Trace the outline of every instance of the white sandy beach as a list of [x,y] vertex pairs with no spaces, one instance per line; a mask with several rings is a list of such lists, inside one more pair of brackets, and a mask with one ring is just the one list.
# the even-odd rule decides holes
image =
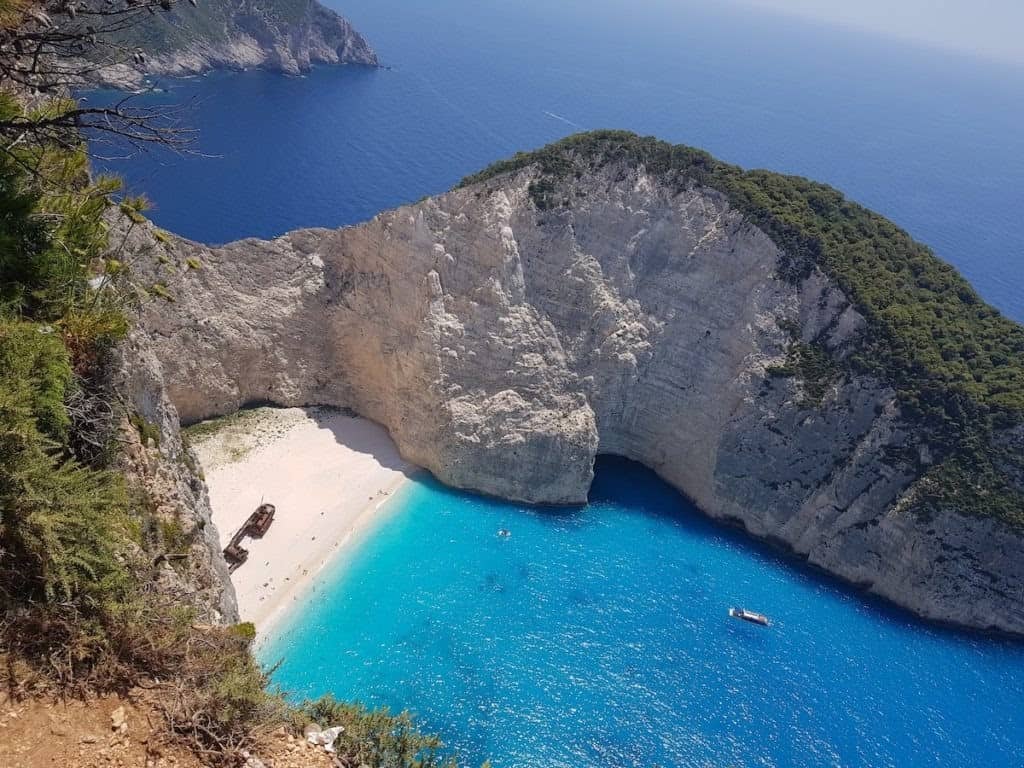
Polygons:
[[254,622],[262,636],[285,610],[307,597],[317,575],[330,560],[378,515],[379,510],[415,469],[403,461],[386,431],[376,423],[329,409],[260,409],[235,415],[214,430],[191,435],[208,483],[214,519],[223,547],[262,501],[276,505],[275,521],[262,539],[246,538],[242,545],[251,552],[247,561],[232,573],[242,620]]

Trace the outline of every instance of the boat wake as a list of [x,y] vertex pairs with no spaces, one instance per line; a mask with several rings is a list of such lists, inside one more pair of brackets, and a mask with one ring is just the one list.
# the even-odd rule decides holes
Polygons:
[[544,113],[547,116],[558,121],[565,123],[575,128],[582,129],[582,126],[564,117],[552,112],[545,110]]

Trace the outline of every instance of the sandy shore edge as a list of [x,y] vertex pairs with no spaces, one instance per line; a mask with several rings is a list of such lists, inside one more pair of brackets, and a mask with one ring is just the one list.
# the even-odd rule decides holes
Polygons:
[[350,554],[364,541],[365,536],[370,535],[375,527],[383,522],[389,512],[397,511],[397,505],[391,505],[394,496],[407,481],[406,476],[380,491],[385,498],[368,504],[332,546],[321,553],[318,558],[307,558],[304,562],[304,574],[275,595],[264,616],[258,624],[257,647],[264,644],[275,634],[275,630],[282,628],[294,611],[300,611],[317,599],[324,572],[340,558]]
[[392,498],[418,469],[402,460],[385,429],[374,423],[341,411],[320,408],[300,409],[259,408],[187,430],[203,468],[222,545],[224,547],[260,502],[273,503],[277,509],[273,525],[262,539],[246,538],[242,545],[250,552],[248,560],[232,573],[241,619],[255,623],[262,644],[292,609],[301,608],[314,598],[320,575],[340,554],[349,552],[380,520]]

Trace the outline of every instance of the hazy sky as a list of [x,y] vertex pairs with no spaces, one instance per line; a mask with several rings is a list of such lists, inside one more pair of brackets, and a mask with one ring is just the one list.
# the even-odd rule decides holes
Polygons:
[[858,27],[949,48],[954,48],[987,56],[1024,63],[1024,0],[740,0],[745,4]]

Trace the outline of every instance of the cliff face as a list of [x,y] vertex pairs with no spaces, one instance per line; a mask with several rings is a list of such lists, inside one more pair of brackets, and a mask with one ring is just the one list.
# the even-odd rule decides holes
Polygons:
[[162,548],[152,565],[157,587],[164,593],[193,608],[198,621],[211,624],[234,623],[239,619],[235,594],[221,550],[218,531],[213,522],[208,493],[197,458],[181,433],[178,415],[167,394],[160,363],[145,333],[135,332],[114,351],[109,384],[131,417],[122,425],[120,437],[120,466],[131,486],[145,494],[145,503],[158,531],[142,531],[142,537],[161,540]]
[[387,426],[404,456],[452,485],[528,502],[566,504],[585,502],[597,452],[614,453],[645,463],[713,517],[734,522],[831,572],[927,617],[966,626],[1024,633],[1024,540],[1016,529],[996,519],[940,510],[928,520],[906,510],[906,500],[930,460],[927,442],[902,414],[893,390],[877,379],[836,370],[824,383],[778,374],[797,345],[813,342],[841,361],[866,322],[841,289],[817,268],[797,282],[779,279],[781,252],[767,235],[732,208],[722,194],[702,187],[671,188],[632,163],[612,163],[572,182],[569,204],[552,210],[537,205],[538,168],[528,168],[381,215],[360,227],[297,231],[270,242],[250,239],[214,249],[178,240],[162,247],[164,264],[137,265],[138,280],[157,283],[174,299],[147,301],[141,322],[161,363],[169,397],[187,423],[231,411],[249,402],[346,406]]
[[346,19],[314,0],[273,0],[268,3],[257,3],[252,0],[211,0],[195,6],[180,2],[171,12],[152,17],[149,21],[127,31],[120,43],[141,48],[147,55],[144,65],[120,64],[106,67],[97,75],[98,84],[122,88],[134,88],[141,85],[146,75],[185,76],[220,68],[229,69],[260,68],[296,75],[308,71],[314,63],[378,65],[377,54]]

